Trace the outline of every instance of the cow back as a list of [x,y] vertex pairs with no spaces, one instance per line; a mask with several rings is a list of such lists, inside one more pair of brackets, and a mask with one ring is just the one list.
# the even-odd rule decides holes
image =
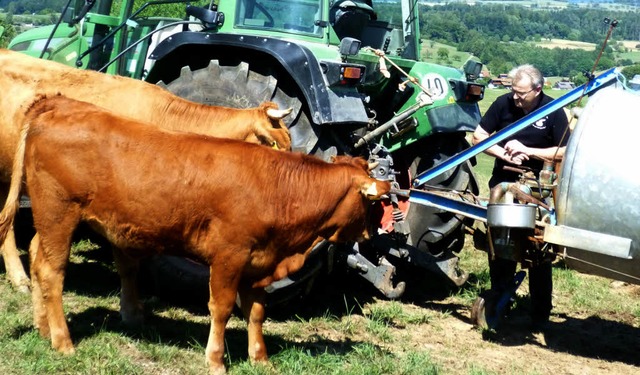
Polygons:
[[4,114],[0,118],[0,179],[8,182],[15,147],[18,141],[20,127],[24,122],[24,114],[29,105],[40,95],[50,96],[62,94],[70,98],[89,102],[112,111],[122,116],[147,122],[161,128],[183,131],[264,143],[266,138],[274,138],[280,148],[290,149],[290,139],[286,127],[282,121],[269,118],[266,114],[269,105],[261,108],[239,109],[202,105],[185,100],[155,85],[129,78],[109,75],[89,70],[75,69],[56,62],[38,59],[13,51],[0,49],[0,85],[4,93],[0,96],[0,111]]

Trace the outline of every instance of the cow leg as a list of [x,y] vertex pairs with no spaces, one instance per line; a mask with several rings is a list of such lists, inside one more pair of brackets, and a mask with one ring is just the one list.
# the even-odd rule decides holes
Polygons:
[[125,324],[133,326],[142,324],[144,319],[143,316],[143,307],[140,301],[138,290],[137,279],[140,261],[128,256],[123,250],[113,246],[112,248],[116,266],[121,282],[120,305],[120,312],[122,320]]
[[56,350],[64,354],[71,354],[75,352],[64,314],[62,296],[65,273],[69,258],[72,235],[80,219],[79,211],[58,196],[40,194],[43,190],[36,181],[32,181],[32,203],[39,202],[40,209],[45,210],[48,215],[42,215],[33,204],[34,219],[39,239],[37,247],[33,249],[33,262],[32,267],[34,276],[37,280],[38,287],[42,300],[42,307],[46,313],[52,346]]
[[52,345],[54,349],[65,354],[72,354],[74,349],[64,314],[62,302],[62,295],[65,270],[68,262],[70,250],[70,232],[66,241],[54,241],[46,239],[41,232],[41,238],[40,247],[36,254],[33,266],[35,278],[37,278],[45,309],[49,326]]
[[206,349],[206,360],[212,374],[222,374],[226,373],[223,361],[224,349],[224,335],[226,326],[235,305],[235,301],[240,277],[241,273],[241,269],[235,269],[227,264],[215,267],[212,261],[210,268],[210,278],[209,282],[210,298],[208,305],[211,316],[211,325],[210,332]]
[[40,282],[34,271],[35,269],[34,265],[36,256],[39,250],[40,244],[40,238],[37,232],[30,243],[29,251],[30,263],[32,265],[31,269],[32,289],[32,300],[34,319],[34,326],[39,332],[42,337],[49,339],[50,335],[49,325],[47,319],[47,315],[40,286]]
[[[13,224],[9,229],[5,238],[4,243],[0,243],[0,252],[2,255],[5,266],[6,276],[12,286],[20,292],[28,293],[30,282],[19,256],[16,244],[14,228]],[[0,202],[5,202],[8,194],[8,186],[3,183],[0,187]]]
[[29,286],[30,282],[19,256],[19,253],[17,249],[13,225],[9,230],[2,246],[2,254],[8,279],[9,279],[12,286],[21,292],[28,293],[29,291]]
[[241,285],[239,289],[239,295],[243,314],[248,322],[248,353],[249,357],[253,362],[258,361],[268,361],[267,353],[263,335],[263,325],[265,314],[264,302],[266,293],[263,288],[252,288],[251,285]]

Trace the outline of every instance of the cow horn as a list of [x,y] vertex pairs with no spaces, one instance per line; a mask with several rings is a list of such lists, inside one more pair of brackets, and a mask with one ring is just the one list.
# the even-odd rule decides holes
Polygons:
[[377,161],[375,162],[369,162],[368,165],[368,170],[371,171],[377,167],[380,163]]
[[277,120],[281,120],[292,112],[292,108],[287,108],[289,109],[281,110],[272,108],[268,108],[266,112],[268,116],[272,119]]

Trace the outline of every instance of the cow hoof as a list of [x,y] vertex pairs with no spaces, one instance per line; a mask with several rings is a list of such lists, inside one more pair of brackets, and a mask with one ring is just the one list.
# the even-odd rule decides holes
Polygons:
[[123,324],[129,327],[139,327],[143,325],[144,323],[144,315],[142,311],[138,311],[134,312],[129,312],[127,313],[121,312],[121,317]]
[[223,364],[220,366],[211,366],[209,370],[209,374],[212,375],[222,375],[226,374],[226,370]]
[[50,331],[48,325],[48,324],[45,326],[41,326],[34,323],[35,328],[37,329],[41,337],[48,340],[49,339],[51,339]]
[[72,344],[62,344],[57,347],[55,347],[55,350],[64,355],[72,355],[75,353],[75,349]]
[[31,292],[30,287],[30,280],[27,278],[14,283],[13,282],[14,287],[17,291],[21,293],[28,294]]

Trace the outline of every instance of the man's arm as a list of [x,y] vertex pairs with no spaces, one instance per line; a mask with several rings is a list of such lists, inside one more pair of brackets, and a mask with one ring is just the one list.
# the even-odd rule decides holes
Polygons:
[[[528,160],[529,158],[528,154],[520,152],[510,152],[506,149],[496,144],[484,151],[487,154],[503,160],[507,162],[512,164],[521,165],[524,160]],[[481,127],[479,124],[473,134],[472,140],[473,146],[484,140],[488,138],[491,135]],[[506,144],[508,146],[510,142]]]
[[527,155],[527,158],[531,158],[531,157],[543,160],[561,160],[563,157],[567,146],[557,147],[556,146],[545,148],[536,148],[524,146],[522,143],[516,140],[510,140],[505,146],[505,151],[509,154],[522,154]]

